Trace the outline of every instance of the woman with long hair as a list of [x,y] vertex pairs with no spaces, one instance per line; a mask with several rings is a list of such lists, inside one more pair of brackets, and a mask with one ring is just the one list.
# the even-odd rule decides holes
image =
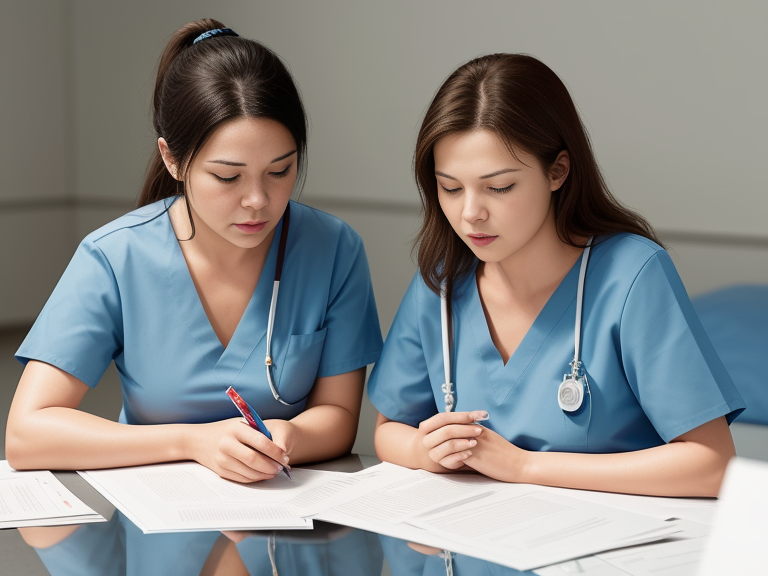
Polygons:
[[[6,447],[7,459],[15,469],[95,469],[194,459],[226,479],[238,482],[266,481],[302,462],[326,460],[349,452],[355,439],[366,368],[379,357],[381,337],[366,257],[360,236],[340,220],[290,200],[301,183],[306,164],[307,132],[304,108],[290,73],[277,55],[260,43],[241,37],[217,20],[201,19],[175,31],[160,59],[153,97],[153,121],[157,142],[137,209],[94,232],[84,239],[16,357],[26,365],[9,414]],[[113,360],[122,381],[123,406],[118,423],[86,413],[77,407]],[[205,545],[184,544],[187,553],[166,556],[167,563],[156,563],[160,555],[147,555],[146,564],[128,562],[137,571],[198,573],[215,535],[202,534]],[[245,424],[226,391],[231,386],[258,411],[273,439]],[[157,537],[154,546],[167,549],[167,538]]]
[[453,72],[436,94],[425,115],[416,143],[415,174],[423,205],[423,222],[418,238],[418,271],[404,298],[369,383],[369,395],[380,413],[374,439],[380,459],[437,472],[471,470],[499,480],[595,490],[673,496],[715,496],[734,448],[728,424],[745,406],[703,331],[673,264],[646,219],[621,205],[609,192],[593,155],[588,137],[567,89],[554,72],[540,61],[527,55],[495,54],[474,59]]

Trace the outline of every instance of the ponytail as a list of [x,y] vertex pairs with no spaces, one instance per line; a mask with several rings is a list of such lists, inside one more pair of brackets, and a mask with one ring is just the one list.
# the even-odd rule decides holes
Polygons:
[[[154,130],[158,138],[163,136],[161,109],[163,84],[169,69],[180,53],[191,45],[196,37],[208,30],[224,27],[221,23],[215,20],[206,18],[184,25],[173,34],[160,58],[151,104]],[[174,196],[178,194],[179,185],[167,169],[156,145],[151,157],[138,203],[139,208],[159,200]],[[180,177],[184,171],[179,171]]]
[[287,69],[277,55],[257,42],[239,37],[217,20],[205,18],[184,25],[172,35],[159,61],[152,101],[152,121],[156,137],[165,139],[172,157],[177,164],[179,182],[169,173],[156,146],[151,156],[138,204],[143,206],[165,198],[186,194],[184,183],[190,164],[207,139],[220,124],[231,119],[247,117],[272,119],[286,126],[296,142],[299,174],[298,183],[304,180],[307,130],[305,114],[298,91]]

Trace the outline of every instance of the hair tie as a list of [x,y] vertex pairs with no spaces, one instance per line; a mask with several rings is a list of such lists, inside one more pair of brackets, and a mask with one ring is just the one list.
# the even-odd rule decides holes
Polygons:
[[192,42],[193,45],[199,42],[215,36],[233,36],[238,37],[239,35],[229,28],[217,28],[205,32],[201,34],[196,38]]

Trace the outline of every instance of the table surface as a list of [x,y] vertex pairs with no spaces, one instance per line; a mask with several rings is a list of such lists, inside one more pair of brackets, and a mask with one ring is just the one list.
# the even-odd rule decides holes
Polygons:
[[[55,476],[87,505],[110,521],[77,526],[28,528],[21,531],[14,529],[0,531],[0,574],[22,574],[26,576],[96,576],[207,575],[210,567],[205,561],[233,548],[231,541],[215,532],[145,535],[120,513],[99,493],[75,472],[57,471]],[[313,530],[289,530],[269,532],[251,532],[235,545],[244,565],[228,570],[226,574],[273,574],[269,550],[274,540],[274,562],[280,575],[354,575],[367,576],[445,573],[444,559],[416,552],[404,541],[325,522],[316,522]],[[375,457],[351,455],[340,459],[311,466],[319,469],[352,472],[379,463]],[[478,562],[486,566],[491,574],[521,574],[514,570],[474,559],[467,559],[475,565],[470,573],[474,573]]]
[[[229,538],[217,532],[144,534],[99,493],[75,472],[55,472],[56,476],[87,505],[110,521],[63,527],[46,527],[18,530],[0,530],[0,574],[22,574],[26,576],[140,576],[209,575],[214,557],[229,569],[221,573],[229,576],[273,574],[273,565],[281,576],[306,575],[414,576],[425,574],[446,574],[445,560],[438,555],[416,552],[405,541],[343,526],[316,521],[314,529],[231,533]],[[453,559],[454,574],[488,574],[495,575],[530,574],[466,556],[456,555]],[[379,463],[375,457],[351,455],[343,458],[310,466],[317,469],[354,472]],[[599,572],[608,576],[613,576],[614,572]],[[234,565],[227,564],[233,557],[236,561]]]

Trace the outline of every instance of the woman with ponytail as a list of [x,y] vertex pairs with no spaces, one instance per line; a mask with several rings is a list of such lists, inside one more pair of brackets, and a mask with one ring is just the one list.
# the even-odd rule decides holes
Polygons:
[[[290,200],[301,185],[306,165],[306,119],[297,88],[281,59],[264,45],[240,37],[219,21],[204,18],[176,30],[160,60],[152,104],[157,143],[141,193],[138,209],[86,236],[16,356],[25,366],[9,415],[6,448],[7,460],[16,469],[93,469],[185,460],[197,461],[227,479],[239,482],[266,481],[286,472],[290,465],[333,458],[349,452],[355,439],[366,367],[377,359],[382,343],[366,256],[359,235],[338,219]],[[77,406],[114,360],[122,382],[123,406],[118,423],[85,413]],[[231,386],[259,412],[273,440],[246,425],[225,391]]]

